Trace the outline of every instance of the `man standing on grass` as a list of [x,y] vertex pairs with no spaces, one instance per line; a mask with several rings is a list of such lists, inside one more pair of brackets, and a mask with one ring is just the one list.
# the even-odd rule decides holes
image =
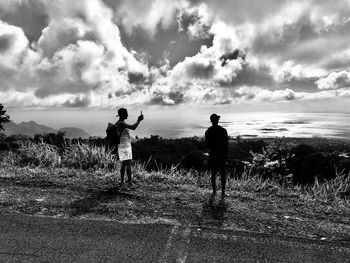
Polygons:
[[142,111],[135,124],[129,125],[125,121],[128,117],[128,111],[124,108],[119,108],[118,113],[119,119],[116,124],[117,132],[120,139],[118,146],[118,153],[119,159],[122,163],[120,172],[121,176],[121,184],[124,185],[124,181],[125,169],[128,177],[128,183],[130,187],[132,184],[131,178],[132,172],[131,167],[132,153],[131,142],[131,138],[129,130],[135,130],[139,124],[144,118]]
[[218,125],[220,116],[216,114],[211,114],[210,119],[212,126],[208,128],[205,134],[205,139],[206,145],[210,152],[208,165],[211,171],[211,179],[213,194],[216,194],[216,176],[219,171],[221,176],[222,195],[224,198],[225,194],[226,179],[225,172],[225,165],[227,157],[228,147],[228,135],[226,129]]

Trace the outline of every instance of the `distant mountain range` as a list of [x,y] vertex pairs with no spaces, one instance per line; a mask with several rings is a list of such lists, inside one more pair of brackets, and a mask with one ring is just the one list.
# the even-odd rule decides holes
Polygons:
[[65,133],[65,137],[70,139],[75,138],[89,138],[90,136],[87,132],[79,128],[71,127],[65,127],[58,130],[52,128],[44,125],[39,124],[33,121],[26,122],[22,122],[18,124],[15,123],[11,121],[11,122],[3,124],[5,131],[3,131],[7,136],[20,134],[29,136],[33,137],[35,134],[39,134],[56,133],[60,131],[66,132]]

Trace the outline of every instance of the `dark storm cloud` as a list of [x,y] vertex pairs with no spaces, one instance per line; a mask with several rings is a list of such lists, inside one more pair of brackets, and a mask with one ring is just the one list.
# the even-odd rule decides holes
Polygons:
[[48,25],[49,19],[44,3],[40,0],[24,0],[22,1],[17,1],[17,4],[11,3],[16,6],[9,8],[5,8],[6,5],[2,6],[0,4],[0,19],[12,25],[22,28],[30,43],[37,41],[41,35],[44,28]]
[[88,107],[91,101],[89,97],[87,96],[78,96],[73,99],[70,99],[63,103],[63,106],[74,108],[83,107]]

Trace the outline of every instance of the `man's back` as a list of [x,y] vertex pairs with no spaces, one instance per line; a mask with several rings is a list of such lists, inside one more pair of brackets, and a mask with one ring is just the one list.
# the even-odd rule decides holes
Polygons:
[[228,135],[226,129],[225,129],[219,125],[217,125],[209,127],[205,133],[205,138],[206,144],[208,148],[211,152],[216,154],[225,155],[227,154],[228,146]]

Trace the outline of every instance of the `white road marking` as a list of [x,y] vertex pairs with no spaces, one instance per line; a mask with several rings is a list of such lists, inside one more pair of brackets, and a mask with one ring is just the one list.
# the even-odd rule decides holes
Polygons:
[[186,263],[190,241],[191,232],[191,228],[189,227],[184,228],[180,229],[179,226],[174,226],[171,232],[166,245],[163,253],[158,263],[169,263],[170,258],[171,259],[176,259],[176,263]]
[[177,259],[177,263],[185,263],[187,259],[188,249],[190,243],[190,239],[191,229],[192,228],[188,227],[183,231],[182,236],[184,242],[179,254],[180,254],[179,258]]
[[167,263],[166,259],[170,256],[169,255],[173,240],[174,236],[177,235],[178,229],[179,228],[178,226],[174,226],[172,230],[168,240],[164,251],[161,258],[160,257],[159,263]]

